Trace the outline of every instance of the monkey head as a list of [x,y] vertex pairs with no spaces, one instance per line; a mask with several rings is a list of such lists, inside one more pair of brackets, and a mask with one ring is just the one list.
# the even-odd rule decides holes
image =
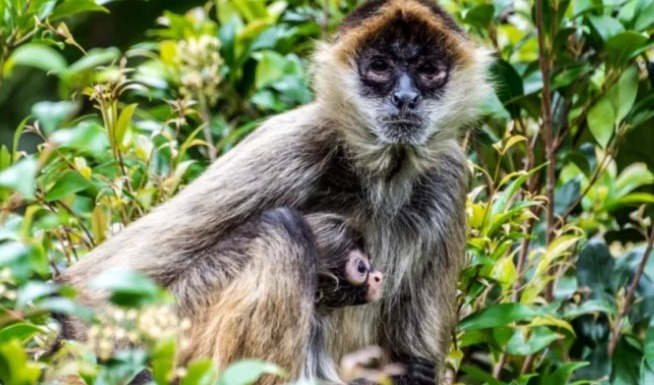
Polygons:
[[[352,124],[343,124],[346,135],[357,138],[368,143],[375,142],[389,146],[406,145],[414,147],[427,146],[456,136],[459,127],[473,119],[483,97],[492,92],[487,80],[486,69],[489,59],[487,50],[475,46],[448,14],[431,0],[373,0],[365,3],[347,17],[338,31],[332,44],[325,44],[318,49],[315,62],[317,68],[315,82],[317,97],[328,103],[338,104],[336,111],[343,111],[342,118]],[[328,70],[329,74],[320,71]]]
[[334,214],[317,213],[308,215],[305,217],[315,236],[318,256],[318,285],[317,302],[318,306],[324,309],[329,309],[366,304],[378,300],[382,295],[383,274],[375,269],[370,262],[363,237],[344,217]]
[[[339,290],[348,292],[340,300],[343,304],[340,306],[362,305],[366,303],[377,301],[381,297],[382,283],[384,279],[384,275],[378,271],[370,264],[370,260],[364,250],[356,248],[349,251],[344,257],[345,266],[335,273],[341,273],[346,282],[339,282],[337,287],[332,288],[331,292],[336,294]],[[319,286],[321,278],[318,278]],[[329,277],[324,278],[329,279]]]
[[332,271],[324,272],[318,276],[319,298],[318,302],[322,306],[328,308],[334,308],[360,305],[377,301],[381,297],[383,278],[383,274],[375,269],[370,263],[369,259],[363,248],[353,248],[336,258],[340,260],[340,265]]

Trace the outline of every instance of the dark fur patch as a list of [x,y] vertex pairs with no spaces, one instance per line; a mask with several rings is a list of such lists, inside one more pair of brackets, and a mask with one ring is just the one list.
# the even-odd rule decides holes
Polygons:
[[337,145],[336,149],[332,152],[323,174],[322,174],[314,193],[305,204],[301,207],[301,211],[306,213],[319,212],[330,212],[342,214],[346,214],[359,205],[365,200],[364,196],[364,192],[359,179],[346,155],[345,151],[341,145]]
[[[342,35],[353,28],[359,26],[364,22],[369,19],[381,10],[382,8],[393,0],[371,0],[364,3],[353,11],[345,18],[337,32],[337,37]],[[452,17],[435,2],[430,0],[413,0],[428,8],[434,16],[436,16],[444,22],[446,26],[460,34],[464,33]]]

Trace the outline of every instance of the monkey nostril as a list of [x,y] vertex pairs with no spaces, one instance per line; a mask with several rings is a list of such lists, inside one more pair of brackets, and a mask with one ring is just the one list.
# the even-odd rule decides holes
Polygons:
[[391,95],[391,101],[396,107],[400,108],[404,108],[406,107],[410,109],[416,109],[419,99],[419,95],[414,92],[396,92]]
[[398,94],[395,93],[391,95],[391,101],[396,107],[400,107],[402,103],[402,101],[398,95]]

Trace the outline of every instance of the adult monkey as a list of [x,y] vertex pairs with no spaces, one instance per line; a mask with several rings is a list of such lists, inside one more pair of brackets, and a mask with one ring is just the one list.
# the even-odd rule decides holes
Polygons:
[[[314,342],[310,322],[298,322],[292,335],[272,337],[269,329],[261,332],[269,339],[278,338],[279,354],[270,354],[295,377],[313,377],[338,382],[333,361],[366,345],[379,344],[394,360],[407,364],[407,373],[396,380],[398,384],[436,383],[450,343],[450,333],[456,322],[455,289],[465,250],[465,193],[467,182],[466,159],[455,139],[460,128],[475,120],[482,97],[492,91],[485,76],[489,53],[473,43],[441,8],[429,0],[375,0],[365,3],[345,19],[333,42],[319,45],[314,61],[316,102],[271,118],[175,197],[114,236],[64,273],[61,280],[83,289],[92,277],[104,270],[120,266],[139,269],[175,293],[183,314],[211,302],[210,293],[250,286],[263,303],[270,300],[265,293],[279,288],[280,282],[290,289],[287,298],[274,297],[282,309],[292,309],[288,322],[311,319],[313,296],[301,294],[315,286],[279,252],[252,258],[248,266],[258,266],[262,272],[278,272],[277,276],[240,274],[245,264],[212,258],[212,251],[228,243],[239,225],[274,207],[291,207],[304,213],[331,212],[346,216],[363,232],[371,253],[387,276],[384,297],[376,304],[338,310],[319,326],[326,335],[327,353],[316,355],[308,346]],[[284,244],[303,245],[295,231],[279,231],[271,241],[283,248]],[[105,295],[84,289],[81,299],[96,304]],[[83,326],[67,325],[72,335],[83,336]]]

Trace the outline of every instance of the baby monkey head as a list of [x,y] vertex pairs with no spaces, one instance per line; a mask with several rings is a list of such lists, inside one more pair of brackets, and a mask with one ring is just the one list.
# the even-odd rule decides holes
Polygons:
[[323,309],[329,309],[366,304],[379,300],[382,294],[383,274],[372,266],[361,234],[342,217],[334,214],[313,214],[306,217],[315,236],[318,254],[318,272],[317,305]]

